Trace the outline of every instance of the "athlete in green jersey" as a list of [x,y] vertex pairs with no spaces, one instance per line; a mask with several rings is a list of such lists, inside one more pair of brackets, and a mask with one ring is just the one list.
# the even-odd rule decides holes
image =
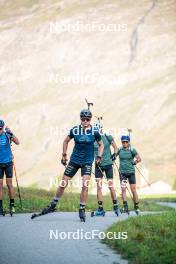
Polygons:
[[[97,215],[104,215],[103,202],[102,188],[103,174],[105,173],[107,181],[108,181],[108,188],[109,188],[113,204],[114,211],[117,215],[118,217],[118,211],[119,213],[117,198],[113,184],[113,161],[115,161],[117,154],[118,149],[116,144],[112,136],[103,133],[102,127],[100,127],[100,132],[104,146],[104,151],[102,157],[101,163],[99,165],[95,164],[95,177],[97,185],[97,191],[98,209],[96,212]],[[94,147],[95,151],[95,157],[97,157],[98,153],[98,145],[95,141]],[[114,154],[112,156],[111,151],[111,145],[114,150]]]
[[123,136],[121,137],[122,147],[118,149],[118,153],[119,157],[120,165],[119,171],[121,184],[122,194],[123,204],[125,213],[126,212],[128,212],[128,208],[126,192],[126,188],[127,180],[129,181],[131,191],[133,195],[134,207],[135,210],[138,214],[139,210],[139,201],[136,189],[136,184],[135,169],[135,165],[141,161],[141,159],[139,155],[135,149],[130,147],[130,137],[128,136]]

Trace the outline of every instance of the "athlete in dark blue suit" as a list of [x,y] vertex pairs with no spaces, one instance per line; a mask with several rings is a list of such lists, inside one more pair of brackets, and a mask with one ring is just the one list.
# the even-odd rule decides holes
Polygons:
[[[82,181],[82,189],[80,197],[80,204],[79,215],[85,214],[85,208],[87,200],[88,192],[88,184],[90,180],[93,161],[94,161],[94,144],[96,140],[99,147],[96,162],[98,165],[101,161],[101,159],[103,152],[104,146],[99,132],[91,126],[90,121],[91,123],[92,113],[87,109],[83,109],[80,114],[81,124],[72,128],[69,134],[65,139],[63,145],[62,164],[66,167],[64,175],[62,179],[62,183],[57,190],[56,195],[51,203],[48,207],[43,210],[43,214],[54,211],[57,204],[64,192],[64,191],[68,184],[68,181],[76,174],[79,169],[81,169]],[[69,161],[68,166],[67,163],[68,159],[67,158],[67,153],[68,143],[74,138],[75,145]]]

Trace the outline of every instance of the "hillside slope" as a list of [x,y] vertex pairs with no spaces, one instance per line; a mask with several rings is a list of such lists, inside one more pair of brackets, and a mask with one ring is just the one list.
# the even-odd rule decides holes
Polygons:
[[[60,174],[64,171],[59,162],[62,151],[61,147],[63,139],[66,133],[61,131],[79,122],[79,110],[85,106],[84,97],[94,102],[93,115],[103,115],[104,119],[103,123],[105,128],[112,128],[114,135],[119,145],[119,128],[131,127],[133,131],[133,143],[139,151],[143,160],[142,166],[148,169],[150,180],[162,179],[172,184],[176,176],[176,137],[175,133],[176,125],[175,121],[176,113],[176,92],[175,85],[176,69],[175,65],[176,51],[176,12],[174,0],[164,1],[138,1],[88,0],[83,1],[73,0],[58,1],[54,0],[14,0],[8,1],[0,0],[0,85],[0,115],[20,138],[21,146],[15,148],[15,154],[21,185],[27,185],[36,184],[41,187],[48,188],[49,178]],[[84,28],[87,23],[91,26],[116,24],[116,31],[90,30]],[[68,30],[68,26],[77,24],[83,27],[81,31],[73,30]],[[64,26],[56,31],[56,25],[60,25]]]

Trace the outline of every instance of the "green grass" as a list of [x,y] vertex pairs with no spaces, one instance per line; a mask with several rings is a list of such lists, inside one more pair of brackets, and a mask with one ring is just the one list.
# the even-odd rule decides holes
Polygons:
[[[54,196],[55,195],[55,191],[47,191],[42,189],[28,188],[20,188],[21,196],[22,198],[23,210],[21,210],[18,195],[17,189],[15,187],[15,202],[16,210],[18,213],[23,212],[34,212],[39,211],[48,205],[51,200]],[[66,192],[62,198],[62,199],[58,207],[58,210],[63,211],[77,211],[79,207],[79,194],[75,193],[70,193]],[[156,211],[173,210],[173,209],[166,207],[158,205],[154,203],[147,199],[141,199],[140,206],[141,210],[144,211]],[[97,200],[95,195],[89,195],[88,199],[87,210],[87,211],[91,211],[97,208]],[[108,211],[112,210],[112,204],[111,200],[110,195],[108,196],[104,196],[104,207],[106,211]],[[8,189],[4,188],[4,208],[8,208],[8,203],[9,203],[8,199],[7,190]],[[133,210],[133,205],[131,200],[128,201],[129,205],[129,209]],[[120,206],[122,206],[121,198],[119,198]]]
[[176,264],[176,211],[175,211],[154,215],[149,215],[141,216],[134,218],[130,218],[127,220],[114,225],[110,227],[107,231],[116,232],[128,232],[128,239],[124,240],[110,240],[106,239],[102,241],[107,244],[113,248],[125,258],[129,260],[129,263],[142,264]]
[[162,195],[154,195],[146,196],[142,196],[142,198],[149,202],[157,202],[155,201],[160,202],[176,202],[176,194],[164,194]]

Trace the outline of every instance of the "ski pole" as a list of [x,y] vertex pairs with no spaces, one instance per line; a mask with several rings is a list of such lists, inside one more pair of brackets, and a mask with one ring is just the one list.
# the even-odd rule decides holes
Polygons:
[[13,165],[15,176],[17,186],[19,199],[20,200],[20,204],[22,211],[23,209],[22,204],[21,193],[20,195],[20,190],[17,177],[16,167],[14,162],[13,160]]
[[[151,185],[144,176],[141,172],[137,166],[135,166],[138,171],[141,175],[149,187],[150,185],[151,187]],[[129,138],[131,135],[132,129],[129,129],[128,127]]]
[[102,174],[103,175],[104,175],[102,170],[98,164],[97,166],[98,168]]
[[138,171],[141,175],[149,187],[150,186],[152,185],[147,181],[147,180],[143,174],[141,172],[137,166],[135,166]]
[[127,128],[129,135],[130,138],[131,136],[132,129]]
[[85,100],[87,104],[89,110],[90,110],[90,106],[93,106],[93,103],[88,102],[88,101],[85,97]]
[[12,153],[13,167],[14,172],[17,186],[18,194],[20,202],[20,206],[23,211],[22,202],[20,191],[20,188],[19,187],[17,175],[16,168],[14,160],[14,154],[13,154],[11,142],[9,140],[11,152]]

